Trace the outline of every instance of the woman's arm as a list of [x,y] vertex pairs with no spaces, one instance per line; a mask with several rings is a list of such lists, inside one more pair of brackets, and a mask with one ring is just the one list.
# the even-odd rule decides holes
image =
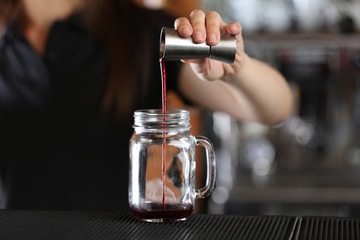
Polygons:
[[227,64],[206,58],[199,60],[186,60],[180,75],[179,88],[186,97],[198,104],[214,111],[223,111],[235,117],[240,120],[251,121],[256,121],[267,124],[275,124],[281,122],[290,115],[292,107],[292,95],[288,85],[282,75],[276,70],[270,66],[262,62],[249,57],[244,51],[243,40],[241,34],[241,27],[239,23],[232,23],[228,24],[224,23],[218,13],[214,12],[210,12],[206,15],[201,11],[197,10],[192,12],[190,18],[178,18],[175,22],[175,27],[181,35],[185,37],[192,36],[194,41],[199,43],[206,41],[210,45],[216,45],[220,39],[220,34],[228,33],[236,35],[237,45],[237,52],[234,64]]

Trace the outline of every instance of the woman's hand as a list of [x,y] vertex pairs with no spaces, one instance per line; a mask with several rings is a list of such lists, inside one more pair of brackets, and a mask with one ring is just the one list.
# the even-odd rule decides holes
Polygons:
[[[267,124],[276,124],[282,121],[288,117],[292,110],[292,94],[286,81],[282,75],[275,69],[271,66],[265,63],[249,57],[244,51],[243,37],[241,33],[242,29],[240,24],[236,22],[226,24],[217,12],[212,11],[206,14],[202,11],[196,10],[191,13],[190,18],[180,17],[175,22],[175,27],[180,35],[184,37],[192,37],[195,43],[200,43],[205,42],[210,45],[216,45],[220,40],[221,35],[227,33],[236,35],[237,47],[235,61],[233,64],[228,64],[207,58],[203,59],[182,60],[191,64],[189,65],[184,65],[181,72],[179,80],[179,88],[184,96],[195,103],[208,109],[215,111],[223,111],[240,120],[255,121]],[[223,80],[221,81],[201,81],[199,78],[207,80]]]
[[205,42],[209,45],[216,45],[219,43],[221,35],[228,33],[236,36],[237,46],[237,51],[234,63],[232,64],[228,64],[207,58],[203,59],[181,60],[184,62],[191,63],[192,68],[199,77],[206,80],[213,80],[220,79],[238,72],[243,64],[245,57],[242,35],[241,34],[241,25],[236,22],[226,24],[218,13],[214,11],[212,11],[206,14],[200,10],[193,10],[189,18],[183,17],[176,19],[175,24],[175,28],[182,37],[192,37],[195,43],[201,43]]

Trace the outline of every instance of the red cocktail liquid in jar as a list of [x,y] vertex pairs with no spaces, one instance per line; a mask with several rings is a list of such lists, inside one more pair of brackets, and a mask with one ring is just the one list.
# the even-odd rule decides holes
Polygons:
[[192,205],[187,205],[189,206],[176,204],[172,205],[168,204],[164,206],[160,204],[149,204],[147,208],[152,210],[143,209],[139,209],[132,207],[130,209],[131,211],[138,219],[151,222],[167,222],[165,221],[173,222],[185,220],[188,216],[192,214],[193,210],[193,209]]

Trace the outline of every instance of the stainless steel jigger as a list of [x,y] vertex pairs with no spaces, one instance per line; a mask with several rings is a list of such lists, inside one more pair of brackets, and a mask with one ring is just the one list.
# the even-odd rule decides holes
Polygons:
[[209,58],[231,64],[234,62],[236,54],[236,40],[235,36],[228,34],[222,35],[219,43],[215,46],[210,46],[205,43],[194,43],[191,37],[186,38],[182,37],[178,34],[177,30],[170,28],[163,27],[161,31],[160,38],[160,57],[166,60],[194,59],[205,58]]

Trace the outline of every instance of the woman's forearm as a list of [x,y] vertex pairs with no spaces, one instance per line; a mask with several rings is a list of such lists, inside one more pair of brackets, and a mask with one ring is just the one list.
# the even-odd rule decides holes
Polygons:
[[237,73],[223,77],[224,81],[234,86],[241,95],[249,100],[246,102],[252,106],[248,106],[256,116],[253,116],[257,121],[268,124],[275,124],[284,120],[290,115],[292,108],[292,95],[289,86],[284,78],[276,69],[265,63],[249,57],[245,53],[242,67]]
[[183,95],[191,101],[200,106],[215,111],[220,111],[225,112],[239,120],[248,121],[254,121],[271,125],[276,124],[286,119],[291,112],[292,106],[292,97],[291,92],[284,78],[274,69],[266,64],[250,58],[244,64],[242,71],[231,76],[227,76],[226,79],[209,81],[201,79],[194,71],[189,64],[184,64],[180,75],[179,88]]

